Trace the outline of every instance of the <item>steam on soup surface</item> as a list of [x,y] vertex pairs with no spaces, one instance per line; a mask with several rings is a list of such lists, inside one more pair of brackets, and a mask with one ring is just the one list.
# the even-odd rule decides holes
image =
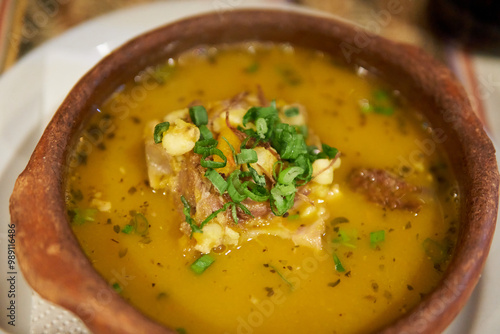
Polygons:
[[97,271],[129,302],[155,320],[185,333],[372,333],[410,310],[439,283],[455,243],[458,218],[458,187],[442,150],[435,144],[443,139],[397,92],[367,74],[364,69],[343,68],[327,55],[286,45],[250,44],[229,47],[199,48],[139,73],[133,82],[127,82],[101,107],[81,135],[67,179],[67,206],[75,235]]

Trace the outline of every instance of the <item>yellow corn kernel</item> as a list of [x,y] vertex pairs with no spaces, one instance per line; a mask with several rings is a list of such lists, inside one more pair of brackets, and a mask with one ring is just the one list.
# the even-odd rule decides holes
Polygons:
[[327,185],[332,183],[334,178],[334,170],[340,167],[341,163],[340,157],[331,165],[332,160],[328,159],[319,159],[313,162],[312,166],[313,168],[313,177],[312,181],[316,183],[321,184]]
[[176,119],[173,125],[171,123],[169,130],[165,132],[163,136],[162,145],[168,154],[175,156],[181,155],[186,153],[190,151],[194,148],[196,142],[200,136],[200,132],[198,128],[194,124],[188,123],[180,119]]
[[263,147],[257,147],[253,149],[256,151],[258,159],[257,163],[250,164],[250,166],[256,170],[259,174],[264,175],[262,174],[273,175],[273,167],[277,160],[276,156],[271,152],[267,149]]

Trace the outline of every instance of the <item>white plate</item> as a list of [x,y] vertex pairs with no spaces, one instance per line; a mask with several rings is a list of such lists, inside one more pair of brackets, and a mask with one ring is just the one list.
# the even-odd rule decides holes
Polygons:
[[[26,164],[44,128],[70,89],[84,73],[109,52],[129,39],[148,30],[186,16],[208,11],[247,7],[255,7],[254,3],[249,4],[242,0],[200,1],[155,3],[126,9],[92,20],[69,31],[63,35],[46,43],[24,58],[0,78],[0,171],[0,272],[5,276],[7,272],[6,255],[6,225],[9,220],[8,209],[8,200],[16,178]],[[81,332],[80,324],[71,320],[69,314],[42,303],[35,296],[34,309],[32,313],[32,290],[25,284],[17,269],[16,306],[16,327],[8,326],[4,313],[9,301],[6,295],[6,279],[2,278],[0,282],[0,310],[1,308],[0,326],[13,333],[36,333]],[[500,249],[496,240],[483,277],[468,304],[445,333],[477,333],[496,334],[500,325],[500,291],[495,284],[499,281],[500,272],[494,265],[500,258]],[[259,6],[278,7],[268,2]]]

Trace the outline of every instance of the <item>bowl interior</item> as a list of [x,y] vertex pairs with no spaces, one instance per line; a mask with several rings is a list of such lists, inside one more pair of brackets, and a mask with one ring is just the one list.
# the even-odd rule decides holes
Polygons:
[[122,83],[143,69],[196,46],[253,41],[283,42],[328,53],[347,64],[363,66],[397,88],[428,117],[434,129],[442,131],[442,143],[451,160],[461,188],[461,222],[459,239],[454,256],[441,285],[413,310],[383,331],[384,333],[413,332],[418,327],[419,333],[438,332],[449,324],[465,303],[477,282],[489,249],[494,229],[498,202],[498,174],[493,146],[473,113],[463,90],[447,69],[416,48],[391,42],[330,18],[292,11],[274,10],[235,10],[230,12],[206,14],[183,20],[147,33],[127,43],[104,59],[83,77],[71,91],[48,126],[26,169],[18,179],[11,201],[11,218],[18,226],[19,252],[20,264],[27,280],[42,296],[69,309],[83,319],[94,332],[147,333],[166,333],[171,332],[145,317],[112,292],[107,284],[95,271],[81,250],[68,222],[64,198],[64,180],[70,159],[70,152],[78,133],[98,105],[105,101]]

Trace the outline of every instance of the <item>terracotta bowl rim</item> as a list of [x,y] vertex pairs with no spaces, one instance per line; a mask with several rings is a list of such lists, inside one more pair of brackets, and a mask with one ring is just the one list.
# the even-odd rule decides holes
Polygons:
[[[163,57],[183,51],[182,44],[197,41],[194,45],[206,44],[211,40],[238,39],[238,33],[243,34],[240,41],[246,40],[244,33],[221,30],[229,24],[247,29],[258,22],[256,39],[266,39],[281,43],[280,36],[294,33],[291,43],[307,47],[311,36],[327,41],[347,42],[356,47],[356,38],[360,33],[359,29],[328,16],[293,10],[270,8],[244,8],[225,13],[210,12],[183,19],[143,34],[124,44],[102,60],[73,87],[47,127],[26,168],[18,178],[10,202],[11,221],[17,225],[18,256],[21,268],[29,284],[43,297],[71,311],[80,317],[92,331],[106,333],[175,333],[144,316],[117,295],[93,268],[81,249],[70,228],[64,203],[64,180],[69,148],[76,132],[97,98],[99,88],[106,87],[130,61],[146,58],[145,64],[133,65],[140,69]],[[462,216],[463,226],[453,260],[445,274],[442,283],[409,313],[379,332],[384,333],[433,333],[442,331],[460,311],[476,285],[490,247],[497,217],[499,180],[494,147],[471,108],[464,91],[449,70],[416,47],[390,41],[367,32],[362,32],[371,42],[351,53],[352,61],[377,72],[385,66],[401,73],[422,98],[435,106],[435,114],[447,121],[441,125],[455,142],[453,147],[456,152],[448,150],[448,154],[456,155],[463,181]],[[161,54],[149,59],[147,51],[151,49]],[[207,31],[218,36],[195,36]],[[264,27],[274,27],[278,32],[266,31]],[[327,48],[334,46],[318,44],[320,49]],[[126,70],[128,76],[139,71]],[[427,71],[421,70],[422,63]]]

